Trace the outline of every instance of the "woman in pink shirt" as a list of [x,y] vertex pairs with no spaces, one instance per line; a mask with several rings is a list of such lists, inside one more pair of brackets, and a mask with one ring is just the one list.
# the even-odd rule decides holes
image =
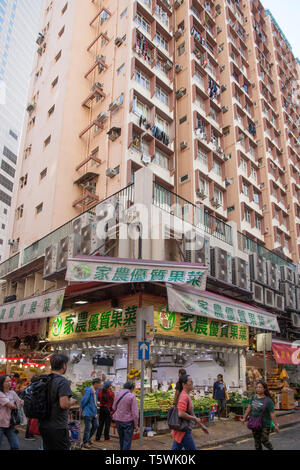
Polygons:
[[129,381],[124,386],[124,390],[120,391],[122,392],[117,393],[112,408],[114,412],[113,419],[116,423],[117,429],[119,435],[120,443],[120,450],[131,450],[132,439],[134,430],[137,431],[138,427],[139,414],[138,409],[136,398],[134,394],[134,390],[135,386],[134,383]]
[[23,406],[24,403],[12,389],[11,391],[11,380],[9,376],[5,375],[0,377],[0,449],[2,442],[3,434],[6,436],[9,442],[11,450],[19,450],[19,442],[15,430],[14,425],[11,425],[11,412],[13,409],[17,409],[17,405]]
[[194,423],[198,425],[205,433],[209,434],[208,429],[201,423],[200,419],[195,416],[192,402],[189,394],[193,389],[193,382],[190,376],[186,375],[182,375],[179,380],[180,386],[178,401],[177,400],[178,417],[187,421],[189,421],[189,428],[186,432],[176,431],[172,431],[172,435],[174,439],[172,450],[182,450],[183,447],[186,450],[196,450],[196,446],[192,436],[192,428]]

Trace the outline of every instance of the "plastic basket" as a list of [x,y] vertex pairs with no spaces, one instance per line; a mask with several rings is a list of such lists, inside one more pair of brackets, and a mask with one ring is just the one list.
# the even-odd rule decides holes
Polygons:
[[214,421],[215,413],[216,412],[212,411],[209,413],[209,421]]

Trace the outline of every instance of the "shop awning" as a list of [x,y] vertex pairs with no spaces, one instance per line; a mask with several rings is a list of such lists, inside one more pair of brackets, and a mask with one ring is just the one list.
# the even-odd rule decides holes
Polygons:
[[260,329],[280,332],[276,315],[248,304],[236,301],[230,298],[222,296],[206,291],[200,294],[193,289],[167,287],[168,301],[168,308],[172,311],[202,316],[216,319],[231,323],[236,323]]
[[281,364],[300,365],[300,344],[295,343],[279,342],[272,341],[272,349],[274,357],[277,363]]
[[126,283],[131,282],[135,283],[160,282],[167,282],[176,285],[184,285],[191,286],[198,290],[203,291],[206,289],[207,274],[208,269],[206,266],[194,263],[173,262],[115,258],[94,256],[81,256],[68,260],[67,267],[66,280],[72,282],[82,282],[89,283],[94,281],[112,283]]
[[0,323],[20,322],[20,321],[37,319],[50,317],[58,315],[61,311],[65,293],[65,288],[40,295],[17,301],[4,304],[0,307]]

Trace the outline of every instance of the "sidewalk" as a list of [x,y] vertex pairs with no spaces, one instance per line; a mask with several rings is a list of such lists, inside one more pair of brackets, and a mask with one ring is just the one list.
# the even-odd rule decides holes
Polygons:
[[[204,434],[200,429],[193,429],[193,436],[198,449],[205,448],[214,447],[228,442],[232,442],[247,438],[252,436],[252,432],[248,430],[247,426],[238,421],[230,420],[217,420],[206,424],[211,434],[209,435]],[[172,438],[170,433],[148,437],[144,437],[143,442],[143,450],[170,450],[172,445]],[[281,429],[300,423],[300,410],[298,410],[293,413],[287,414],[289,412],[277,412],[276,415]],[[104,449],[109,450],[119,450],[119,441],[117,437],[112,437],[109,442],[104,442],[103,437],[102,436],[101,442],[93,443],[91,450],[100,450]],[[139,439],[133,441],[132,450],[141,450]]]

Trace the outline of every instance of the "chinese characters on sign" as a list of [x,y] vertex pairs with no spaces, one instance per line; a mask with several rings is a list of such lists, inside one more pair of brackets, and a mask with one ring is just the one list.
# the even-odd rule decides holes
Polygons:
[[113,309],[107,310],[101,306],[97,308],[93,307],[88,311],[73,311],[64,313],[50,320],[49,333],[49,337],[50,341],[61,340],[66,340],[76,338],[83,338],[121,334],[120,331],[128,331],[135,330],[136,322],[137,306],[131,306],[124,308],[122,311]]
[[190,314],[202,315],[210,318],[232,323],[240,324],[272,331],[279,331],[279,329],[276,315],[255,308],[249,305],[232,302],[224,298],[224,301],[218,297],[214,297],[205,293],[198,295],[168,287],[168,306],[170,310]]
[[276,344],[272,343],[272,349],[274,356],[275,359],[278,364],[283,364],[300,365],[300,344],[296,345],[291,344],[291,346],[277,343]]
[[64,297],[65,289],[61,289],[49,293],[15,302],[5,304],[0,307],[0,323],[18,322],[28,320],[51,317],[60,313],[62,306]]
[[66,280],[76,282],[76,281],[89,282],[94,281],[114,283],[135,282],[165,282],[180,285],[187,285],[204,291],[206,287],[207,267],[188,264],[165,264],[158,266],[157,261],[155,264],[126,263],[121,261],[115,262],[100,259],[99,261],[89,260],[72,260],[68,261]]
[[162,335],[170,335],[179,339],[192,339],[205,340],[208,342],[217,342],[239,346],[248,346],[249,340],[248,327],[240,324],[231,324],[217,320],[212,319],[206,316],[200,316],[196,315],[170,312],[167,306],[160,309],[155,315],[155,328],[156,334]]

